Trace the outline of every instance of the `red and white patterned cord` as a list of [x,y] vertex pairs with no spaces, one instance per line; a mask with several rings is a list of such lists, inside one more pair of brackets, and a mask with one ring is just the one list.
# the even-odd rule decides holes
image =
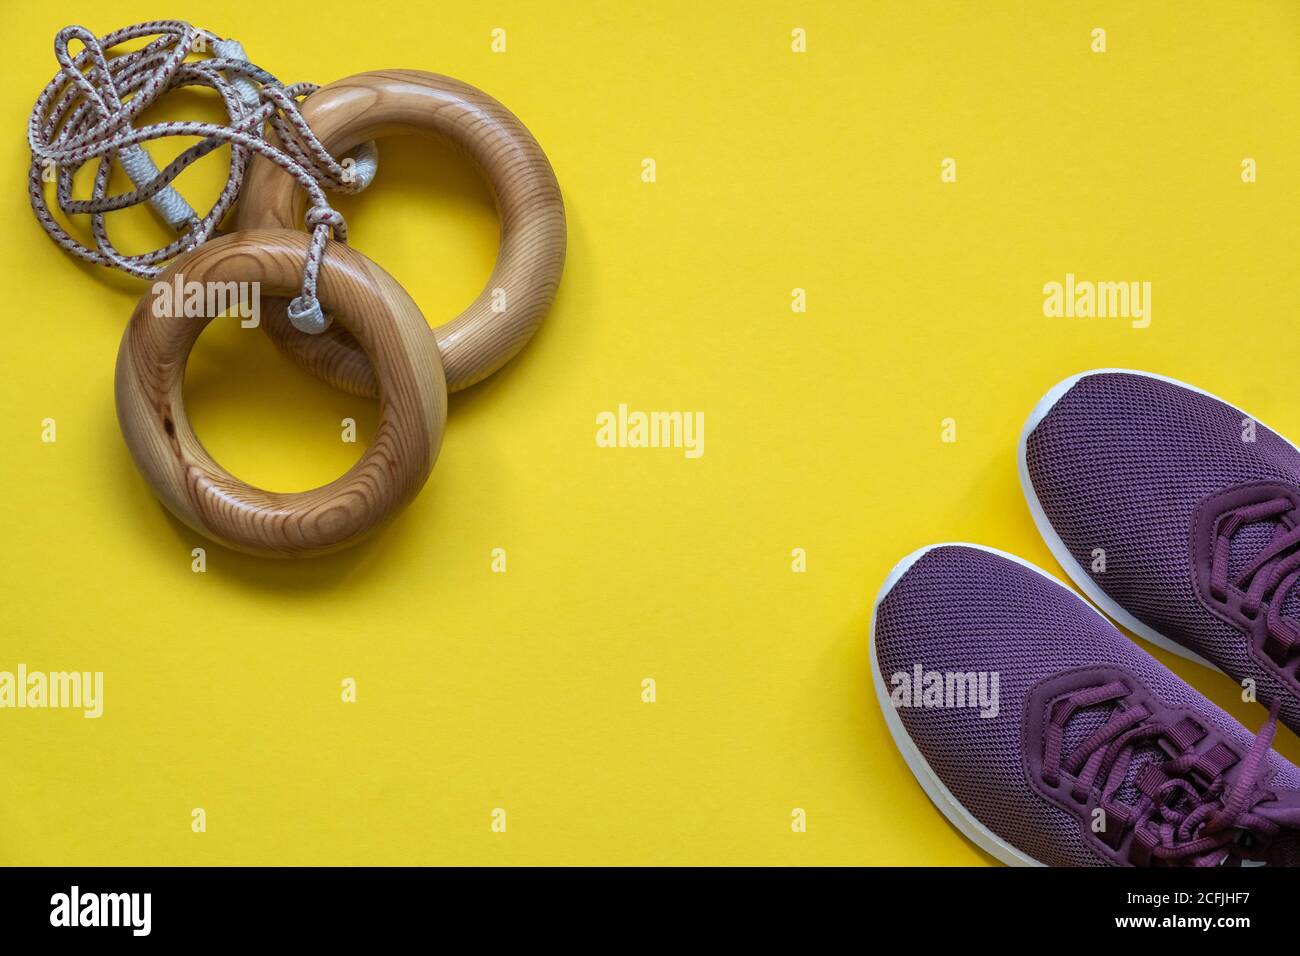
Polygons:
[[[296,328],[314,334],[328,326],[317,299],[317,279],[327,239],[346,242],[346,223],[326,198],[325,189],[352,193],[364,189],[374,177],[378,159],[373,142],[356,148],[342,164],[328,153],[300,115],[297,100],[319,88],[310,82],[286,85],[245,58],[241,44],[181,21],[167,20],[137,24],[99,38],[81,26],[67,26],[55,37],[55,54],[62,68],[37,99],[27,129],[33,160],[29,174],[29,198],[38,221],[55,242],[77,257],[143,278],[156,278],[168,261],[210,239],[237,198],[251,153],[262,154],[295,177],[310,196],[305,221],[311,236],[300,295],[292,302],[288,313]],[[180,234],[173,242],[147,253],[129,256],[116,249],[108,235],[104,214],[148,202]],[[132,121],[167,92],[190,86],[210,87],[220,95],[229,117],[229,125],[192,121],[165,122],[134,128]],[[232,147],[228,179],[209,212],[200,217],[170,184],[186,167],[226,143]],[[46,169],[55,171],[57,205],[67,215],[89,214],[93,247],[68,234],[51,213],[44,189]],[[173,136],[202,137],[159,172],[140,144]],[[84,163],[99,159],[90,199],[73,199],[73,176]],[[136,188],[113,196],[107,193],[113,159],[118,160]],[[105,50],[144,37],[156,37],[140,48],[107,58]],[[74,57],[67,48],[74,39],[86,47]],[[190,54],[211,52],[207,59],[186,61]],[[278,146],[266,140],[267,123],[275,134]]]

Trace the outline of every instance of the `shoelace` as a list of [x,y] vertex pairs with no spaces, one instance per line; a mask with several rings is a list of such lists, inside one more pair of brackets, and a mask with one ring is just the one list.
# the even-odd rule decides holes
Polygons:
[[1266,652],[1277,661],[1284,663],[1300,641],[1300,628],[1280,614],[1288,595],[1300,579],[1300,527],[1276,532],[1271,541],[1231,580],[1228,571],[1232,536],[1245,525],[1279,518],[1294,508],[1293,503],[1283,495],[1274,498],[1234,510],[1221,518],[1217,525],[1211,574],[1211,585],[1220,597],[1225,596],[1229,583],[1245,593],[1241,610],[1251,619],[1257,616],[1264,601],[1270,602],[1265,619],[1267,629]]
[[[1242,857],[1239,841],[1246,835],[1264,844],[1281,830],[1277,824],[1253,812],[1269,795],[1261,786],[1277,724],[1280,702],[1274,701],[1267,719],[1241,762],[1235,785],[1228,791],[1223,772],[1233,761],[1221,767],[1212,754],[1196,754],[1180,743],[1181,730],[1155,718],[1149,709],[1138,702],[1117,711],[1064,758],[1062,752],[1066,724],[1080,709],[1126,698],[1132,691],[1120,681],[1082,690],[1055,703],[1045,732],[1044,777],[1053,785],[1058,785],[1062,771],[1075,778],[1074,796],[1082,801],[1097,784],[1101,789],[1100,807],[1107,813],[1107,826],[1132,827],[1141,855],[1173,865],[1216,866]],[[1115,796],[1128,779],[1137,745],[1163,741],[1179,746],[1182,754],[1146,767],[1136,777],[1137,803],[1129,805],[1118,802]],[[1200,788],[1192,777],[1193,770],[1212,780]]]
[[[157,277],[163,263],[211,238],[237,197],[250,155],[258,152],[291,174],[310,196],[305,222],[312,235],[300,295],[292,301],[288,315],[299,330],[318,333],[328,325],[317,300],[317,278],[327,239],[346,243],[346,223],[326,198],[324,188],[356,193],[372,180],[376,164],[373,143],[354,149],[355,167],[349,171],[328,153],[302,118],[296,100],[319,88],[310,82],[285,85],[268,72],[248,62],[239,44],[179,20],[146,22],[99,37],[79,25],[62,29],[54,40],[60,70],[38,98],[29,121],[28,137],[33,159],[29,179],[29,200],[40,224],[61,247],[80,258],[143,278]],[[109,239],[104,214],[149,201],[179,233],[177,239],[154,251],[137,255],[122,254]],[[164,93],[186,86],[205,86],[218,92],[230,118],[228,125],[188,121],[156,123],[135,130],[131,123]],[[223,144],[232,146],[228,179],[210,211],[201,218],[169,184],[188,166]],[[95,246],[88,246],[66,232],[49,211],[44,192],[44,175],[57,168],[57,202],[65,214],[88,214]],[[158,172],[140,144],[169,136],[201,137],[199,141]],[[90,200],[72,199],[73,176],[81,164],[99,159]],[[119,159],[136,189],[116,195],[107,194],[112,158]],[[125,42],[149,36],[157,37],[138,50],[107,57],[105,51]],[[278,140],[278,148],[265,140],[264,126],[269,123]],[[187,56],[204,49],[213,54],[207,59],[188,61]],[[73,57],[68,45],[79,40],[86,48]]]

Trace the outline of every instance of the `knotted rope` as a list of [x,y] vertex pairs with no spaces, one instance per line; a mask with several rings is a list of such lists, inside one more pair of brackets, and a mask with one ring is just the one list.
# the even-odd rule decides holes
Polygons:
[[[296,101],[320,88],[312,83],[283,84],[271,74],[248,61],[240,44],[179,20],[165,20],[137,24],[99,38],[81,26],[67,26],[55,37],[55,54],[61,69],[36,100],[27,134],[33,158],[29,176],[29,196],[34,213],[47,233],[65,250],[85,260],[144,278],[157,277],[166,262],[210,239],[237,198],[251,153],[261,154],[294,176],[311,200],[304,219],[311,236],[300,295],[289,304],[289,319],[303,332],[318,333],[329,325],[317,298],[317,281],[327,239],[346,242],[346,223],[326,198],[325,189],[356,193],[373,181],[378,157],[373,142],[355,148],[345,166],[327,152],[302,117]],[[177,239],[151,252],[128,256],[115,248],[105,226],[105,214],[147,202],[180,234]],[[133,128],[132,121],[167,92],[189,86],[209,87],[219,93],[229,117],[229,125],[190,121],[167,122]],[[210,210],[201,217],[170,184],[192,163],[226,143],[232,148],[227,182]],[[88,246],[66,232],[51,213],[44,193],[45,169],[57,168],[57,205],[67,215],[88,214],[95,246]],[[160,171],[140,144],[174,136],[202,137]],[[99,159],[90,200],[72,198],[73,176],[84,163]],[[112,162],[116,157],[136,189],[114,195],[107,194]],[[106,58],[105,51],[127,41],[152,36],[156,38],[137,50]],[[78,39],[86,48],[74,57],[68,46]],[[278,147],[266,141],[267,123],[276,136]],[[187,61],[189,54],[210,52],[207,59]]]

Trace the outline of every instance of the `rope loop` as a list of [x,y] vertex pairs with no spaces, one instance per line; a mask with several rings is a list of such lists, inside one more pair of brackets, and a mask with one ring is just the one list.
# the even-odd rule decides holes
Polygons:
[[[304,266],[302,290],[289,309],[296,328],[315,334],[329,326],[316,297],[317,279],[327,239],[346,243],[345,219],[330,205],[325,190],[354,194],[368,187],[378,168],[374,142],[363,143],[339,161],[326,150],[301,115],[299,100],[318,89],[313,83],[286,84],[248,60],[241,43],[176,19],[144,22],[99,37],[80,25],[65,26],[55,37],[54,52],[61,69],[37,98],[27,126],[32,158],[28,186],[32,209],[43,228],[57,244],[76,257],[142,278],[156,278],[171,259],[211,239],[237,199],[251,155],[259,153],[289,172],[309,196],[306,224],[312,236]],[[143,254],[123,254],[109,238],[105,214],[147,203],[178,235],[173,241]],[[229,122],[170,121],[135,127],[137,117],[166,94],[185,87],[207,87],[220,95]],[[225,144],[231,147],[226,183],[208,212],[200,216],[171,184],[192,163]],[[50,212],[45,183],[54,181],[57,206],[66,216],[89,215],[92,245],[69,234]],[[142,144],[171,137],[199,138],[160,171]],[[84,164],[98,160],[89,200],[73,198],[73,177]],[[113,195],[108,190],[114,159],[135,188]],[[151,38],[140,48],[108,57],[105,51],[140,38]],[[70,47],[77,41],[84,47],[75,56]],[[276,143],[267,139],[268,125]]]

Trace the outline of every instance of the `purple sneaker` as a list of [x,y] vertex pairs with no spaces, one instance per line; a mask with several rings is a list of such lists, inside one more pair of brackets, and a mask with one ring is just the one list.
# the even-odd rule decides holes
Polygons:
[[1119,370],[1099,370],[1076,375],[1058,384],[1041,400],[1025,424],[1020,447],[1020,474],[1027,502],[1042,535],[1067,574],[1106,613],[1133,632],[1170,652],[1217,668],[1239,682],[1251,681],[1258,701],[1280,701],[1282,721],[1300,733],[1300,586],[1300,450],[1247,414],[1198,389],[1157,375]]
[[1018,558],[975,545],[945,544],[919,550],[897,564],[877,597],[871,633],[874,684],[889,729],[909,767],[935,804],[963,834],[994,856],[1011,865],[1126,866],[1300,864],[1300,770],[1269,749],[1277,718],[1274,714],[1255,737],[1114,628],[1103,616],[1062,584]]

